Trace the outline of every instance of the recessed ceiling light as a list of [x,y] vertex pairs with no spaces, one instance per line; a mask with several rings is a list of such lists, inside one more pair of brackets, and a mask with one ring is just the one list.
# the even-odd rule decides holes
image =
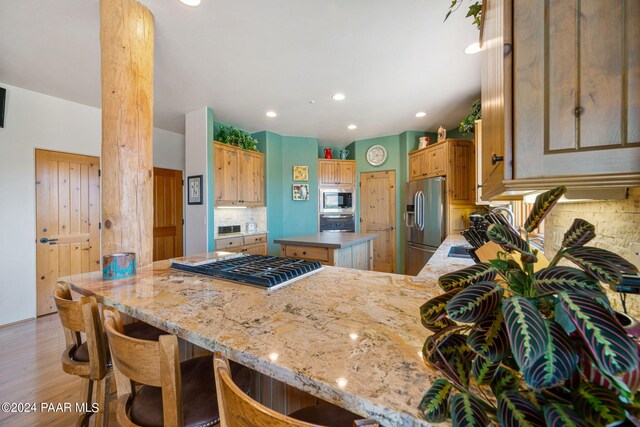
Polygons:
[[350,130],[354,130],[357,129],[357,125],[353,124],[349,124],[351,125],[348,125],[348,129]]
[[466,47],[464,51],[467,54],[475,54],[480,52],[481,50],[480,46],[478,42],[475,42]]
[[346,99],[346,96],[342,93],[337,93],[332,96],[332,97],[333,100],[338,101],[342,101]]
[[277,113],[273,111],[268,111],[267,113],[266,111],[266,116],[272,118],[273,118],[277,117]]
[[202,0],[178,0],[182,3],[189,6],[196,6],[200,5],[201,1]]
[[415,117],[420,118],[427,116],[425,112],[419,112],[415,114]]

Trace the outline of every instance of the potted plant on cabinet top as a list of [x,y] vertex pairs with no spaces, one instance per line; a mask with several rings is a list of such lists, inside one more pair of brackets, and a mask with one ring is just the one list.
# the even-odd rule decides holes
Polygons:
[[257,151],[257,140],[251,137],[249,133],[228,125],[220,127],[217,134],[217,141],[239,147],[248,150]]
[[[451,417],[454,426],[487,426],[490,422],[502,426],[587,426],[640,425],[640,375],[638,342],[619,323],[600,282],[615,286],[620,283],[621,274],[638,272],[636,267],[616,254],[586,244],[595,237],[594,225],[577,218],[564,236],[561,248],[548,267],[534,272],[538,252],[528,244],[528,234],[523,238],[504,225],[492,225],[487,232],[489,239],[505,249],[495,261],[479,264],[439,277],[439,286],[446,292],[425,303],[420,310],[422,324],[434,333],[425,340],[422,353],[424,361],[441,372],[446,379],[437,379],[418,405],[421,415],[430,422],[441,422]],[[539,195],[524,227],[527,233],[535,229],[565,191],[564,186]],[[572,261],[578,268],[557,265],[562,258]]]

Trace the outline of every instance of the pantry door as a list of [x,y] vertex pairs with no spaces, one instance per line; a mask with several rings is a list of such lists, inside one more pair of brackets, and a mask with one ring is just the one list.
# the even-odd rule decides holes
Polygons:
[[52,296],[58,277],[100,270],[100,162],[100,158],[42,150],[36,150],[36,265],[37,315],[39,316],[57,311]]
[[395,272],[396,262],[396,204],[395,171],[382,171],[380,172],[364,172],[360,174],[361,184],[361,233],[377,233],[380,237],[373,240],[374,254],[373,270],[384,272]]

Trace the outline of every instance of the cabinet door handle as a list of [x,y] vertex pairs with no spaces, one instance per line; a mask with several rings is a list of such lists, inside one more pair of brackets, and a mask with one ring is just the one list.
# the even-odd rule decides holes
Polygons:
[[507,57],[512,51],[512,47],[511,43],[505,43],[504,46],[504,57]]
[[502,162],[504,160],[504,156],[499,156],[494,153],[492,155],[491,161],[492,165],[496,165],[498,162]]

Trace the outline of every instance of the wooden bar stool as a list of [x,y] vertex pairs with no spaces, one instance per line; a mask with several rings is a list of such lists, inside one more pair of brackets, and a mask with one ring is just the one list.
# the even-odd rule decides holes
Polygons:
[[322,426],[337,427],[378,427],[377,421],[363,418],[335,405],[325,404],[307,407],[294,412],[288,416],[279,413],[270,409],[251,398],[237,386],[231,378],[228,360],[221,354],[217,352],[214,356],[214,372],[215,380],[218,391],[218,405],[220,409],[221,427],[318,427]]
[[[111,307],[104,307],[104,323],[113,360],[113,367],[117,385],[118,398],[117,407],[117,419],[120,425],[127,427],[139,427],[163,426],[170,427],[195,426],[212,426],[220,421],[215,384],[211,379],[213,360],[211,356],[198,357],[179,363],[178,338],[174,335],[163,335],[155,342],[133,338],[126,335],[118,311]],[[233,378],[239,389],[248,391],[250,387],[250,370],[235,363],[233,369]]]
[[[106,426],[108,422],[108,399],[112,377],[111,362],[105,335],[99,313],[97,302],[94,297],[82,297],[79,302],[73,300],[68,284],[64,282],[57,282],[53,296],[64,331],[66,343],[66,347],[62,355],[62,365],[64,372],[81,377],[85,379],[83,398],[87,408],[91,408],[92,403],[93,385],[96,384],[96,402],[99,406],[95,422],[95,426]],[[126,326],[130,333],[137,336],[156,341],[163,331],[144,323],[136,323]],[[88,412],[79,417],[77,425],[82,426],[87,425],[92,412]],[[81,333],[85,333],[86,341],[82,341]]]

